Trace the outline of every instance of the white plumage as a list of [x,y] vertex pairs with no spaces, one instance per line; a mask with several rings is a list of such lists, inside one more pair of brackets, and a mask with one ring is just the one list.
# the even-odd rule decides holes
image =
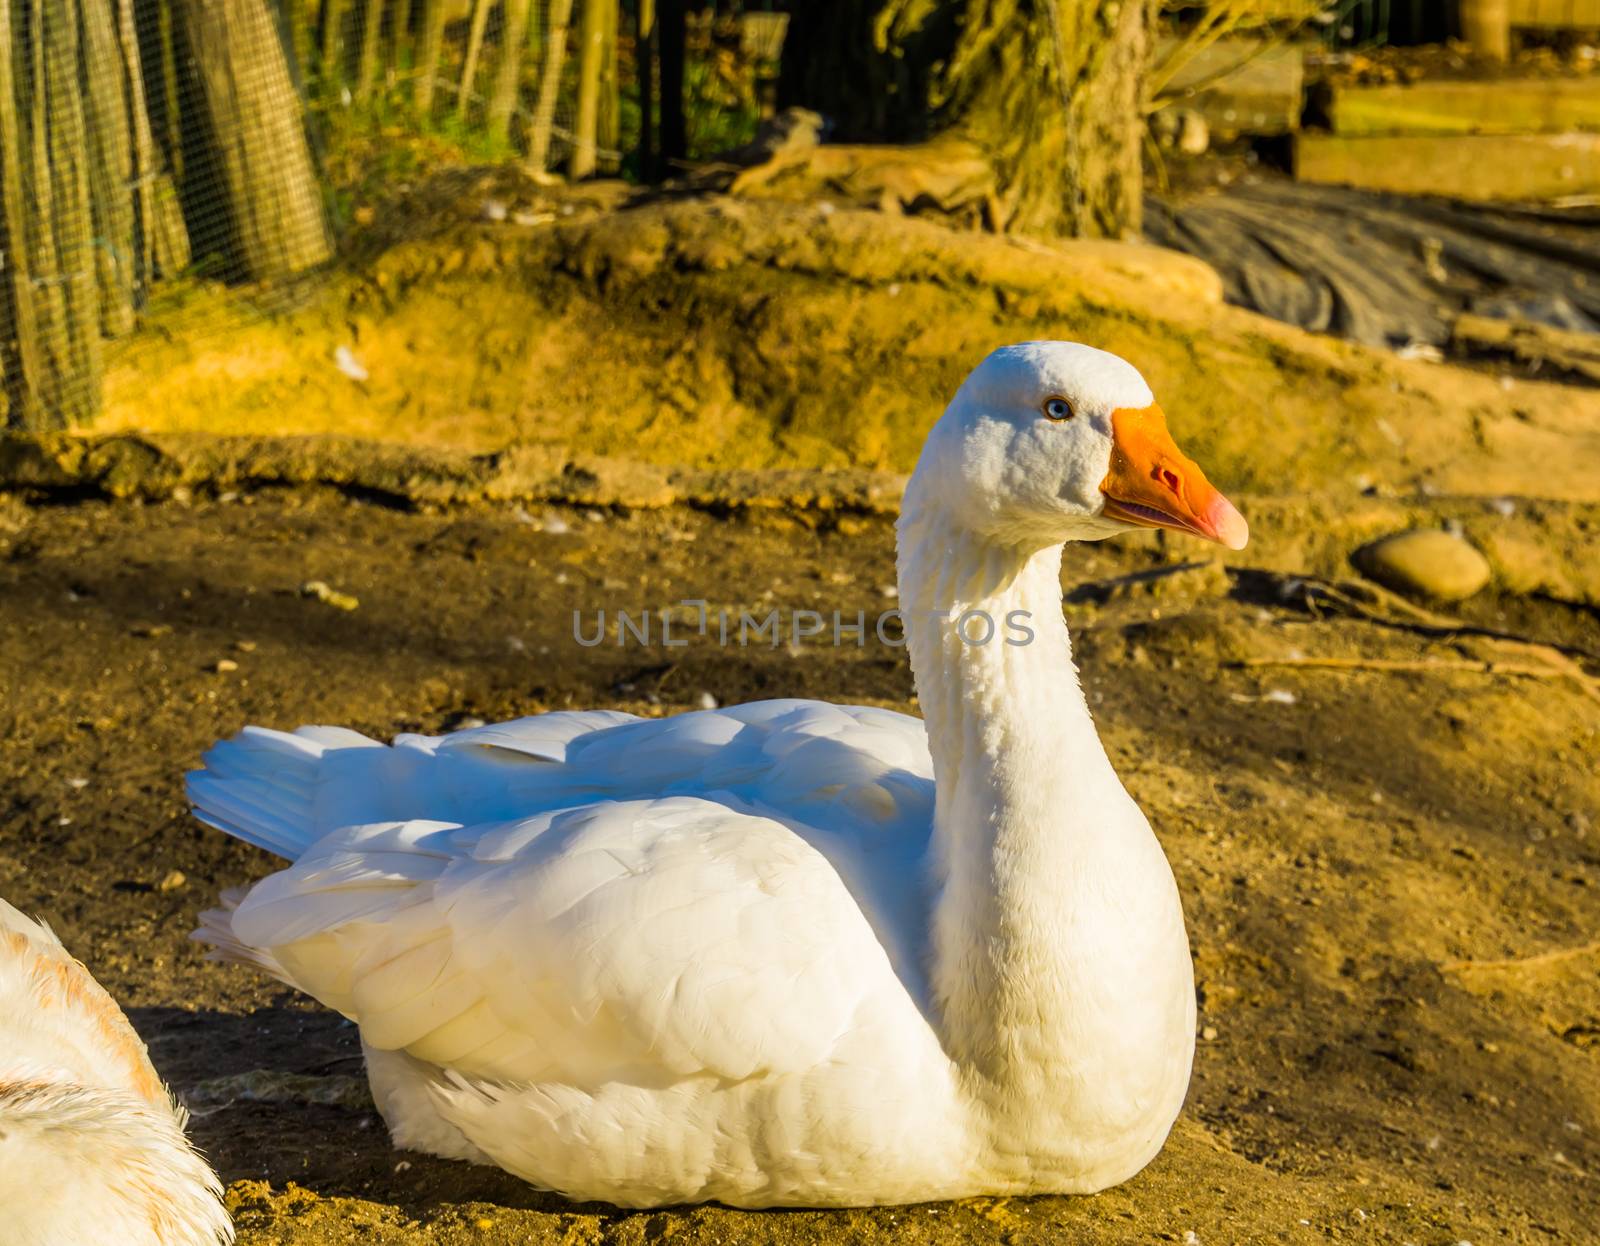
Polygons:
[[[294,862],[206,921],[200,937],[302,989],[359,1022],[375,1096],[398,1145],[499,1165],[548,1189],[629,1206],[716,1199],[741,1206],[897,1202],[973,1194],[1095,1190],[1131,1175],[1157,1151],[1182,1100],[1192,1054],[1194,1001],[1180,906],[1161,848],[1107,764],[1075,681],[1059,607],[1060,542],[1161,523],[1240,545],[1244,523],[1167,439],[1141,379],[1126,363],[1085,347],[1050,342],[1000,351],[975,372],[932,435],[902,509],[900,591],[926,722],[884,710],[781,700],[644,721],[619,713],[556,713],[385,746],[338,728],[248,729],[210,752],[189,785],[200,818]],[[1033,643],[972,645],[934,615],[1030,618]]]
[[0,900],[0,1240],[8,1246],[88,1246],[92,1243],[116,1243],[120,1246],[215,1246],[233,1241],[233,1228],[220,1202],[221,1184],[183,1136],[184,1116],[160,1082],[143,1045],[116,1004],[49,931]]

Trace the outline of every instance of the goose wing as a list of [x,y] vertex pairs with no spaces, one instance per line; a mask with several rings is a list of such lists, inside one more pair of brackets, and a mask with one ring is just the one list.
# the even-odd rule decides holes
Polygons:
[[268,953],[286,979],[358,1022],[369,1045],[408,1054],[468,1077],[505,1082],[594,1086],[618,1080],[657,1086],[697,1074],[732,1080],[817,1066],[860,1023],[921,1026],[921,1018],[857,901],[827,857],[790,827],[725,793],[719,801],[695,795],[596,801],[482,827],[413,820],[345,828],[319,840],[293,866],[258,883],[229,917],[238,942]]

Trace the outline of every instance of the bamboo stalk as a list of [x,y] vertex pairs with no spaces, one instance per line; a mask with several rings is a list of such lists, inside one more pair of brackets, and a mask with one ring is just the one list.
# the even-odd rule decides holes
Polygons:
[[416,49],[416,37],[411,22],[412,0],[398,0],[392,9],[389,60],[390,69],[396,80],[405,72],[407,66],[414,66]]
[[343,27],[350,0],[324,0],[322,15],[321,38],[321,77],[325,86],[339,82],[342,78],[343,68]]
[[503,141],[509,133],[509,122],[518,101],[521,61],[532,0],[504,0],[505,22],[501,35],[501,52],[486,113],[486,124],[489,135],[494,141]]
[[[599,151],[614,153],[620,146],[620,99],[617,57],[621,7],[618,0],[606,0],[602,9],[604,25],[596,132],[597,158]],[[608,154],[606,168],[614,172],[613,156]]]
[[549,28],[534,116],[529,133],[527,161],[530,168],[541,173],[546,172],[555,110],[563,72],[573,4],[573,0],[552,0],[549,18]]
[[370,96],[377,74],[380,57],[382,26],[386,0],[367,0],[363,17],[363,30],[358,62],[358,70],[354,95],[358,101],[365,102]]
[[297,64],[296,73],[302,75],[308,72],[312,63],[313,51],[312,26],[317,0],[284,0],[283,9],[285,18],[289,23],[291,44]]
[[417,113],[425,119],[431,116],[436,88],[436,76],[442,52],[446,13],[444,0],[423,0],[421,19],[421,37],[413,97]]
[[470,103],[475,87],[476,75],[492,0],[475,0],[457,99],[456,112],[458,119],[464,121],[468,118]]
[[574,181],[592,175],[596,166],[596,144],[602,71],[605,57],[606,26],[605,7],[615,4],[615,0],[584,0],[580,39],[580,57],[577,108],[573,149],[569,165],[569,175]]

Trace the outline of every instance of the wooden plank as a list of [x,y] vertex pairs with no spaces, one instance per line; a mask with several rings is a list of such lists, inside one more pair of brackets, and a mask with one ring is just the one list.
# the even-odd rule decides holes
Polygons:
[[1600,131],[1600,79],[1531,79],[1484,82],[1448,81],[1420,82],[1412,85],[1338,86],[1331,89],[1327,107],[1330,125],[1335,133],[1354,137],[1387,134],[1503,134],[1556,133],[1571,130]]
[[[1220,136],[1285,134],[1298,129],[1304,89],[1302,49],[1294,45],[1267,46],[1260,40],[1240,37],[1220,39],[1178,66],[1163,92],[1169,106],[1199,110],[1213,133]],[[1157,64],[1173,53],[1180,40],[1168,39],[1157,52]]]
[[1600,135],[1575,133],[1554,135],[1385,136],[1356,138],[1335,135],[1301,133],[1296,144],[1296,177],[1302,181],[1417,194],[1434,194],[1472,200],[1545,200],[1573,194],[1600,192]]
[[1509,0],[1509,19],[1511,27],[1543,29],[1589,29],[1600,28],[1600,0]]

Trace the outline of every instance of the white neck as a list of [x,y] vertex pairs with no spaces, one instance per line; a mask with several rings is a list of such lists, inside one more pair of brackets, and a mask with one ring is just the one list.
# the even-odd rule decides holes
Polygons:
[[[899,525],[899,593],[937,782],[932,862],[937,893],[930,934],[932,987],[946,1051],[976,1084],[976,1093],[1014,1132],[1048,1128],[1056,1107],[1071,1112],[1084,1079],[1100,1072],[1086,1052],[1112,1054],[1153,1025],[1157,1048],[1193,1013],[1187,950],[1170,870],[1142,814],[1123,790],[1099,741],[1073,665],[1060,605],[1060,545],[1021,548],[984,541],[949,516],[933,491],[912,480]],[[983,612],[969,618],[964,641],[955,622],[966,611]],[[1023,638],[1008,620],[1032,629],[1029,643],[1006,643]],[[1134,992],[1118,978],[1130,972],[1143,980]],[[995,631],[986,644],[967,643],[987,631],[986,615]]]

